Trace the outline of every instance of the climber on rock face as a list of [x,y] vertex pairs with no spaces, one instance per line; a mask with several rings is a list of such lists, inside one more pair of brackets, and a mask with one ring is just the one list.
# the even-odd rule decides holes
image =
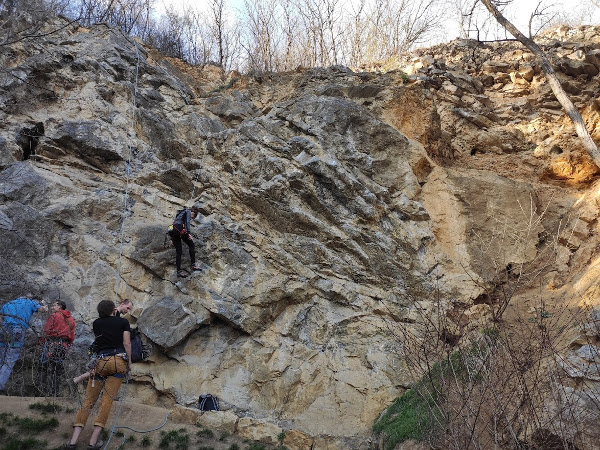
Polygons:
[[196,218],[199,210],[196,206],[193,206],[189,209],[185,209],[178,211],[169,233],[172,243],[176,250],[176,257],[177,277],[187,277],[187,272],[181,269],[182,247],[182,241],[185,242],[189,249],[189,251],[192,271],[202,270],[195,262],[195,247],[191,233],[191,220]]

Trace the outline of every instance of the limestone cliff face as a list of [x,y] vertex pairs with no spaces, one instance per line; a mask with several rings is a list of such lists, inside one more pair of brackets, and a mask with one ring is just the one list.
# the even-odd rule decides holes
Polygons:
[[[411,62],[412,81],[407,84],[399,72],[376,74],[333,68],[251,78],[209,67],[199,68],[164,58],[106,25],[86,29],[69,26],[43,39],[19,42],[1,49],[0,98],[0,283],[3,299],[37,287],[43,295],[67,298],[79,323],[90,325],[100,299],[129,298],[135,301],[134,320],[156,348],[151,362],[134,366],[135,395],[145,400],[193,404],[201,393],[212,393],[254,433],[256,428],[294,430],[318,448],[361,448],[367,445],[373,419],[413,380],[406,372],[396,331],[411,328],[422,311],[468,310],[508,266],[534,262],[546,237],[556,232],[580,194],[588,195],[576,248],[569,237],[560,241],[559,259],[548,278],[556,288],[586,274],[596,236],[597,205],[586,184],[598,174],[570,133],[568,122],[550,101],[540,73],[523,53],[518,63],[494,64],[486,46],[469,70],[433,52]],[[194,225],[198,258],[204,270],[182,280],[175,277],[174,250],[165,246],[165,231],[177,210],[196,202],[202,210]],[[596,103],[589,103],[587,118],[596,124]],[[564,56],[566,78],[577,64]],[[51,19],[45,29],[54,31],[62,21]],[[81,325],[83,344],[90,330]],[[585,104],[596,94],[591,87]],[[184,245],[184,266],[190,262]]]

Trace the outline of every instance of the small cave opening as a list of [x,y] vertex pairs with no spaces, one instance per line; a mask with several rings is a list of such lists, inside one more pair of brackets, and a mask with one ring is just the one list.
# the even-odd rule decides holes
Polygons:
[[39,142],[39,138],[44,135],[45,131],[44,126],[42,122],[38,122],[29,127],[23,127],[20,132],[17,139],[18,143],[22,150],[23,154],[23,161],[27,160],[34,156],[36,148]]
[[492,300],[491,296],[487,293],[483,293],[473,300],[473,305],[484,304],[492,305]]
[[563,153],[563,149],[561,147],[557,145],[553,145],[549,151],[549,154],[552,155],[559,155]]
[[539,428],[532,434],[531,439],[533,449],[538,450],[579,450],[578,446],[577,446],[565,438],[553,433],[549,429]]
[[457,345],[460,340],[460,335],[452,332],[444,328],[441,332],[439,336],[440,340],[444,342],[447,346],[453,347]]

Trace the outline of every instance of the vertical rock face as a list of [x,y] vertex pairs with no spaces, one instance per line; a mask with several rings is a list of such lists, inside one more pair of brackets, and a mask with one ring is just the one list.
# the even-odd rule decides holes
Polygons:
[[[510,266],[534,263],[543,237],[571,206],[571,193],[561,195],[560,206],[547,207],[537,179],[514,174],[504,159],[501,168],[466,166],[464,156],[533,151],[526,138],[467,105],[488,105],[484,87],[510,68],[489,64],[482,73],[493,77],[489,82],[448,70],[444,84],[430,77],[406,87],[400,74],[364,74],[333,68],[274,76],[268,86],[246,78],[229,78],[214,68],[190,68],[166,59],[114,30],[100,26],[87,29],[67,27],[33,46],[16,45],[0,54],[5,71],[0,76],[0,255],[2,300],[32,289],[45,296],[58,292],[70,302],[81,329],[90,326],[98,300],[115,297],[135,299],[137,324],[156,347],[152,362],[135,366],[133,376],[150,382],[148,387],[185,405],[195,404],[200,393],[217,394],[225,408],[265,428],[293,430],[303,442],[316,436],[326,447],[364,448],[373,420],[412,380],[405,369],[399,333],[407,330],[420,338],[414,319],[425,311],[448,311],[458,304],[468,307]],[[174,250],[166,245],[165,231],[178,208],[196,203],[202,211],[193,224],[198,259],[203,269],[182,280],[174,274]],[[465,131],[461,136],[449,133],[462,120]],[[44,25],[51,31],[62,24],[57,18]],[[451,103],[460,90],[461,110]],[[184,267],[190,262],[184,245]]]

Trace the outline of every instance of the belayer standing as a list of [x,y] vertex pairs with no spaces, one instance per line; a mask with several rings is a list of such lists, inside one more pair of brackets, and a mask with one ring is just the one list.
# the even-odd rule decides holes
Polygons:
[[93,371],[93,376],[89,379],[82,407],[78,411],[75,419],[73,434],[65,449],[73,450],[77,448],[77,442],[90,413],[100,394],[103,391],[100,407],[94,423],[94,427],[87,450],[95,450],[104,447],[104,442],[98,439],[101,432],[106,424],[113,400],[117,394],[125,376],[130,369],[131,353],[130,326],[128,320],[116,316],[116,307],[113,301],[103,300],[96,306],[100,317],[93,322],[93,330],[95,337],[93,345],[96,355],[95,365]]
[[172,242],[176,250],[176,258],[177,276],[182,277],[187,277],[187,272],[181,269],[182,251],[182,241],[185,242],[189,249],[191,268],[194,271],[198,271],[202,269],[196,264],[195,257],[195,247],[191,233],[191,220],[196,218],[199,210],[195,205],[190,209],[185,209],[178,211],[169,233]]
[[45,323],[41,340],[42,347],[41,358],[41,371],[40,375],[42,392],[48,395],[58,395],[60,388],[60,380],[64,373],[64,360],[71,345],[75,337],[75,331],[76,325],[71,313],[67,310],[66,303],[61,300],[54,301],[50,308],[52,313]]
[[[125,299],[119,303],[115,310],[115,316],[120,317],[123,315],[128,314],[133,308],[133,301],[129,299]],[[88,379],[91,375],[90,370],[78,376],[73,378],[73,382],[76,384],[83,381]]]
[[13,368],[20,355],[23,346],[25,342],[26,334],[29,327],[29,322],[33,314],[38,311],[46,312],[48,309],[44,301],[39,302],[31,298],[31,294],[24,297],[20,297],[5,304],[0,309],[0,319],[2,323],[0,330],[0,390],[3,391],[10,377]]

